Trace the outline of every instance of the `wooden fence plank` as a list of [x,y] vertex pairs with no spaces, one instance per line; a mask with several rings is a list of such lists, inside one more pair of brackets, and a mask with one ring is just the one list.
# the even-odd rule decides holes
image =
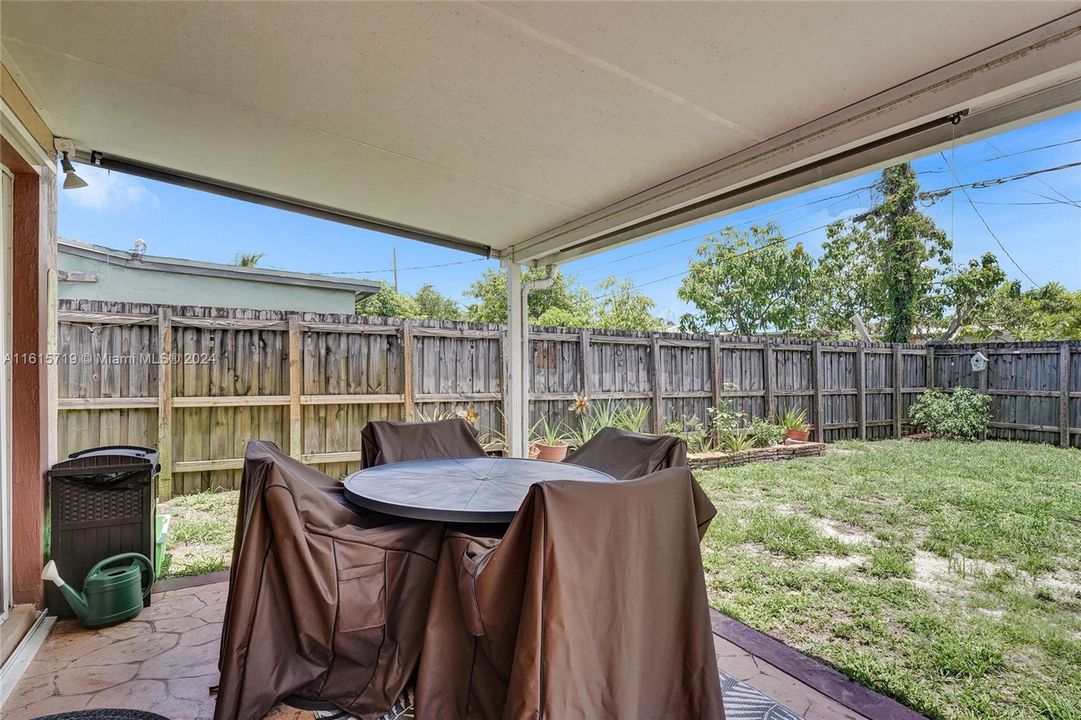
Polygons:
[[664,424],[664,420],[662,416],[663,390],[662,384],[663,372],[663,361],[661,353],[660,338],[658,333],[652,333],[650,339],[651,356],[650,369],[650,379],[652,392],[651,399],[651,421],[653,433],[660,433]]
[[1071,354],[1069,343],[1063,341],[1060,346],[1059,361],[1059,443],[1061,448],[1068,448],[1070,444],[1070,427],[1069,418]]
[[414,420],[415,402],[414,377],[415,373],[414,364],[414,325],[412,320],[403,320],[401,333],[402,341],[403,405],[403,418],[408,421]]
[[821,342],[815,341],[812,347],[812,375],[814,435],[817,442],[824,442],[825,432],[825,427],[823,401],[823,374]]
[[865,387],[866,375],[865,377],[866,370],[865,365],[866,361],[865,348],[861,345],[857,350],[855,371],[857,424],[858,437],[862,440],[867,440],[866,395]]
[[893,408],[892,413],[894,438],[900,438],[902,434],[902,401],[903,371],[902,356],[899,347],[894,346],[892,355],[893,361],[893,380],[892,384],[893,394]]
[[173,484],[173,447],[172,424],[172,360],[173,346],[171,316],[171,309],[162,307],[158,313],[159,359],[157,399],[158,403],[158,447],[160,469],[158,499],[168,499],[172,496]]
[[303,377],[302,372],[302,341],[298,314],[291,314],[288,319],[288,378],[289,400],[289,423],[290,431],[289,452],[290,456],[299,459],[302,454],[303,433],[302,416],[302,402],[301,398]]
[[774,409],[774,391],[776,383],[774,376],[775,365],[774,352],[772,343],[766,342],[762,353],[763,363],[763,374],[765,417],[770,419],[773,415]]

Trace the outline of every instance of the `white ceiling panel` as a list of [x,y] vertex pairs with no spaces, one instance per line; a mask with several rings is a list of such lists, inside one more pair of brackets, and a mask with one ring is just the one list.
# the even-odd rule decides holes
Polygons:
[[4,0],[1,19],[4,49],[56,134],[74,139],[78,147],[496,248],[509,248],[685,173],[748,148],[1074,11],[1079,3],[830,3],[381,3],[27,2]]

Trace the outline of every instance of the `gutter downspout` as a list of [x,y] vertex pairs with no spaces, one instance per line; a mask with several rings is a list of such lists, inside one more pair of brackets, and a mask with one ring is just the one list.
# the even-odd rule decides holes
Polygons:
[[508,336],[507,341],[508,387],[506,391],[506,442],[511,457],[525,458],[529,456],[529,413],[528,362],[529,355],[528,296],[530,292],[546,289],[554,283],[558,272],[555,266],[547,266],[548,277],[523,283],[521,277],[521,265],[508,259],[502,262],[508,274]]

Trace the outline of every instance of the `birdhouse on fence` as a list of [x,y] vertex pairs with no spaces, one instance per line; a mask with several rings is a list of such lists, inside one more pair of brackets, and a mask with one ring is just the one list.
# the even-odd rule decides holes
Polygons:
[[974,372],[980,372],[986,370],[988,361],[988,357],[979,351],[976,352],[970,357],[971,367]]

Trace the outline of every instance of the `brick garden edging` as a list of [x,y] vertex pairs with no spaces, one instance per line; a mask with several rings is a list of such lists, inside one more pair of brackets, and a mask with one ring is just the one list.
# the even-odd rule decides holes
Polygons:
[[707,469],[736,466],[754,462],[771,462],[803,457],[817,457],[824,453],[825,443],[787,441],[783,444],[762,448],[753,448],[734,452],[714,451],[703,453],[691,453],[688,458],[690,467],[694,469]]

